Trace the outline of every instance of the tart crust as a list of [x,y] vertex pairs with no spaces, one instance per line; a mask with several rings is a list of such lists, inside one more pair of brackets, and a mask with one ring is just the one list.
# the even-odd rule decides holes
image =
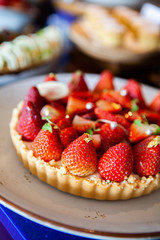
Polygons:
[[143,195],[146,195],[160,188],[160,172],[154,176],[144,177],[140,177],[132,173],[127,179],[122,182],[114,182],[108,181],[95,177],[95,175],[86,177],[81,177],[75,176],[66,171],[66,169],[61,166],[60,161],[57,162],[53,160],[49,162],[45,162],[45,161],[39,158],[34,158],[32,150],[29,149],[29,144],[23,141],[21,136],[16,129],[20,114],[23,104],[22,100],[13,111],[10,123],[10,132],[13,144],[21,161],[22,161],[24,165],[32,174],[36,175],[39,179],[56,188],[62,191],[70,193],[82,197],[95,199],[102,200],[118,200],[122,199],[124,200],[139,197]]

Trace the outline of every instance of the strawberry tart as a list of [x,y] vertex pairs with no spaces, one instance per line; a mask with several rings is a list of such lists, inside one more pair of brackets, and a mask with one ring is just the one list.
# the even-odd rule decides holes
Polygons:
[[115,200],[135,198],[148,194],[160,188],[160,91],[148,105],[144,98],[140,83],[133,79],[129,79],[121,89],[117,90],[114,86],[114,78],[111,72],[105,70],[99,75],[99,79],[92,92],[88,87],[83,72],[77,71],[73,73],[69,82],[65,84],[57,80],[57,76],[52,73],[47,75],[42,82],[35,86],[31,87],[24,98],[13,111],[10,124],[10,132],[13,144],[21,161],[27,169],[41,180],[49,184],[62,191],[83,197],[102,200]]

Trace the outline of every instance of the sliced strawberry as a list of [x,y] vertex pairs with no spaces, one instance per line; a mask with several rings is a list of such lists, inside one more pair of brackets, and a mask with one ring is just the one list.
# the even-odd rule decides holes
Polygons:
[[125,118],[124,116],[120,115],[107,112],[97,107],[97,108],[94,109],[94,111],[98,119],[104,119],[117,122],[117,123],[121,125],[127,129],[129,128],[130,124]]
[[85,132],[89,129],[93,128],[93,126],[96,126],[95,122],[91,120],[89,120],[77,115],[75,115],[75,117],[73,119],[72,124],[75,129],[80,133],[84,133]]
[[53,81],[57,81],[56,76],[54,73],[50,73],[45,77],[44,82]]
[[160,113],[160,91],[157,95],[152,101],[149,106],[149,108],[156,112]]
[[53,123],[57,123],[60,120],[65,117],[65,108],[63,109],[58,108],[60,107],[54,107],[48,104],[46,105],[42,108],[40,113],[42,117],[49,117],[49,118]]
[[139,108],[138,113],[142,115],[140,116],[145,116],[146,117],[148,121],[152,123],[153,122],[158,122],[160,119],[160,113],[147,109],[140,109]]
[[134,143],[142,140],[149,137],[149,136],[153,135],[160,134],[160,127],[158,125],[154,124],[146,124],[141,122],[141,120],[135,120],[131,125],[129,131],[129,138],[130,142],[133,142]]
[[77,131],[74,127],[70,126],[72,127],[65,128],[60,131],[60,138],[62,143],[65,148],[74,140],[78,137],[78,135]]
[[141,84],[134,79],[129,79],[126,84],[123,88],[123,90],[126,90],[128,95],[129,96],[133,99],[138,99],[138,103],[139,107],[144,108],[146,107],[146,105],[143,95],[141,88]]
[[72,96],[76,98],[84,99],[85,100],[94,102],[92,101],[94,101],[94,97],[92,92],[90,91],[75,91],[77,92],[72,92],[71,95]]
[[62,151],[63,147],[59,137],[58,130],[51,127],[51,130],[46,128],[41,129],[40,131],[34,140],[31,147],[33,154],[36,158],[40,158],[47,162],[54,159],[56,161],[60,160],[61,158]]
[[98,169],[100,174],[103,179],[113,181],[120,182],[124,180],[132,173],[133,167],[133,153],[131,148],[128,144],[124,143],[120,143],[116,145],[115,145],[107,150],[101,158],[99,162]]
[[36,107],[32,102],[28,101],[24,104],[23,112],[22,110],[17,126],[17,131],[22,135],[22,139],[28,141],[33,141],[35,137],[36,137],[42,126],[44,122],[42,120],[39,112]]
[[63,129],[71,126],[72,122],[72,118],[71,115],[66,115],[66,116],[57,122],[56,124],[59,129]]
[[63,151],[61,160],[62,166],[66,168],[71,174],[79,176],[86,176],[92,174],[96,171],[97,167],[97,156],[96,151],[93,145],[92,139],[87,133],[84,134],[75,140]]
[[71,81],[68,84],[68,85],[70,92],[79,91],[88,91],[88,87],[85,81],[83,72],[81,71],[77,71],[73,73]]
[[30,101],[34,103],[38,110],[42,110],[40,109],[44,106],[45,102],[44,98],[41,96],[36,86],[34,86],[30,88],[24,100],[25,102]]
[[130,97],[126,95],[121,95],[123,94],[119,91],[115,90],[109,90],[111,91],[106,91],[101,94],[101,98],[105,100],[110,102],[114,102],[121,105],[121,106],[125,108],[130,109],[132,108],[132,102]]
[[96,116],[94,112],[95,111],[91,111],[91,112],[81,115],[81,117],[82,117],[89,120],[96,120]]
[[102,141],[102,146],[104,151],[106,151],[111,147],[116,144],[120,143],[126,136],[126,130],[122,126],[115,123],[114,125],[109,123],[106,123],[102,125],[100,132],[101,137]]
[[99,80],[96,86],[95,87],[94,92],[100,93],[104,91],[105,90],[109,90],[114,89],[113,81],[113,77],[112,73],[106,70],[102,72],[100,76]]
[[122,114],[124,114],[125,119],[129,121],[130,122],[132,122],[136,120],[140,120],[143,121],[143,118],[141,114],[137,112],[127,111],[126,111]]
[[140,176],[148,176],[155,175],[160,172],[160,136],[151,136],[146,139],[135,145],[133,149],[134,157],[135,161],[134,164],[134,172],[136,173]]
[[66,113],[69,114],[82,114],[92,111],[94,107],[94,104],[91,102],[86,101],[78,98],[76,98],[72,96],[71,95],[68,99],[68,102],[66,108]]
[[100,134],[93,134],[92,136],[91,134],[92,141],[94,146],[96,150],[96,151],[100,151],[101,149],[102,143]]
[[101,99],[97,101],[96,104],[97,107],[108,112],[115,113],[120,112],[122,109],[121,105],[114,102],[111,102]]

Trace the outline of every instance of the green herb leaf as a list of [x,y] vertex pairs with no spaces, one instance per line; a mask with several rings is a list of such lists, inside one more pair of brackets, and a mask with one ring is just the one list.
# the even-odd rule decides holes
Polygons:
[[86,132],[91,135],[93,135],[93,130],[91,129],[87,129]]
[[156,135],[160,134],[160,126],[157,125],[157,127],[154,134]]
[[138,126],[141,127],[141,123],[142,124],[141,120],[137,119],[133,122]]
[[51,132],[52,134],[52,128],[51,124],[47,122],[47,123],[44,124],[42,128],[44,131],[47,130]]
[[137,105],[138,101],[138,99],[133,99],[132,102],[132,106],[131,111],[134,112],[135,112],[139,110],[139,106]]

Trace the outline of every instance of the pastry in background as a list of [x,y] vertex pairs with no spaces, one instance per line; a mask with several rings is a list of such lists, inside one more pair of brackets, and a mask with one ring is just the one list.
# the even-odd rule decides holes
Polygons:
[[27,35],[21,35],[17,37],[13,40],[12,41],[4,42],[0,45],[0,73],[2,74],[22,71],[42,64],[56,58],[60,53],[62,49],[63,44],[62,41],[62,37],[59,31],[56,27],[52,26],[49,26],[33,34]]

